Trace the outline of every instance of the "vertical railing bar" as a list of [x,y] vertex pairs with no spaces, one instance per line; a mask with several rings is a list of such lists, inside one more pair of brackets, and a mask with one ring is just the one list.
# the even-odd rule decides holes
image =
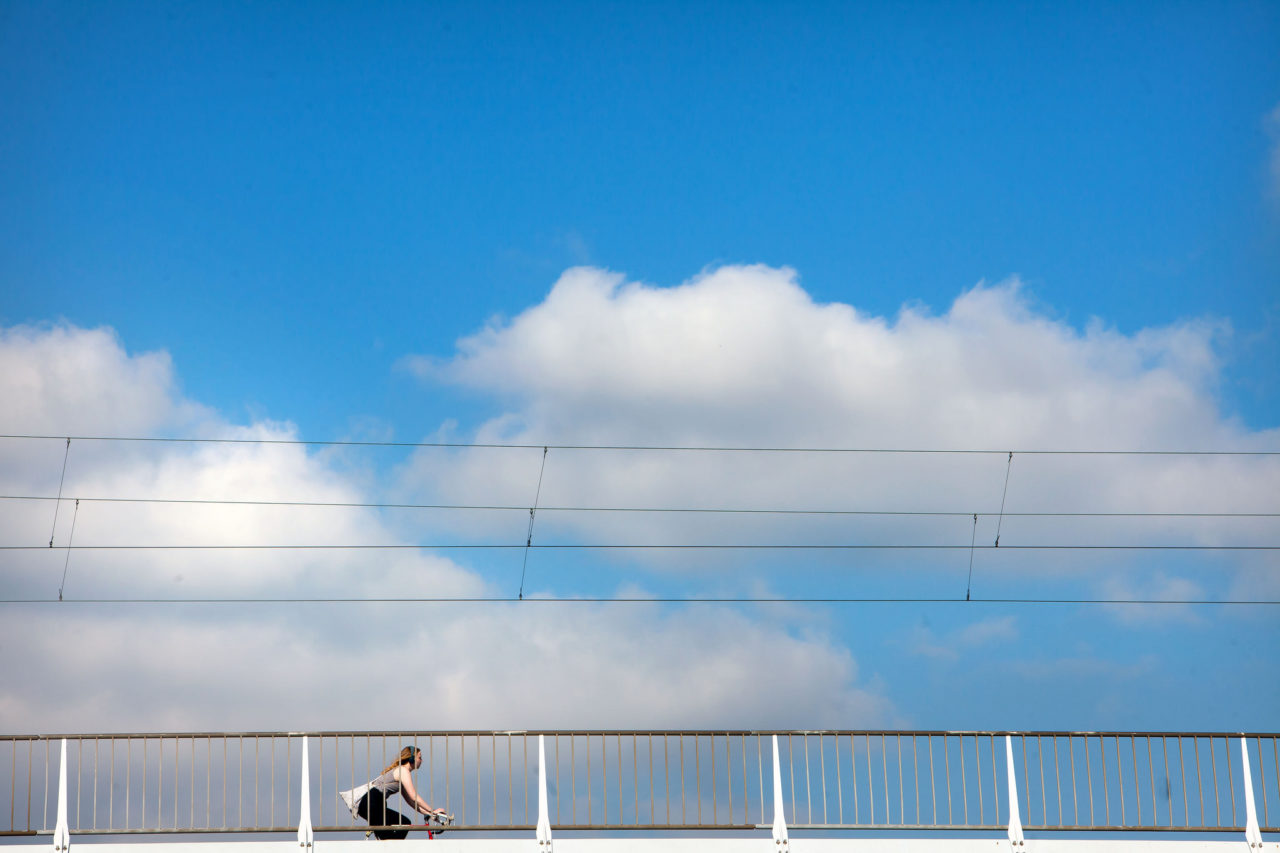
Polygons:
[[80,826],[80,812],[82,769],[83,765],[83,739],[78,737],[76,741],[77,747],[76,772],[76,796],[75,819],[75,825],[78,830]]
[[142,788],[141,797],[142,805],[140,823],[140,829],[146,829],[147,786],[146,780],[147,776],[148,757],[147,753],[148,739],[144,736],[142,739]]
[[653,733],[646,734],[649,768],[650,798],[650,818],[649,825],[656,825],[656,808],[655,785],[653,770]]
[[1179,734],[1177,738],[1178,746],[1178,753],[1180,768],[1180,779],[1182,790],[1184,797],[1184,825],[1189,828],[1190,824],[1189,801],[1187,791],[1187,781],[1185,771],[1185,765],[1183,743],[1183,736]]
[[1079,821],[1078,796],[1077,791],[1075,766],[1074,757],[1074,737],[1068,734],[1068,751],[1070,766],[1072,790],[1073,812],[1073,824],[1079,826]]
[[962,783],[962,803],[964,807],[964,813],[963,817],[964,825],[969,825],[968,812],[967,787],[966,768],[963,746],[964,736],[962,733],[959,737],[959,745],[958,752],[960,760]]
[[1215,826],[1221,826],[1220,807],[1220,800],[1216,769],[1216,751],[1214,739],[1211,735],[1209,740],[1211,751],[1211,764],[1213,779],[1213,788],[1215,796]]
[[1031,778],[1029,774],[1027,752],[1027,743],[1026,734],[1020,736],[1024,769],[1024,777],[1025,783],[1023,787],[1024,800],[1026,811],[1026,819],[1029,824],[1034,824],[1033,816],[1031,811],[1030,786]]
[[1168,826],[1172,828],[1174,820],[1174,815],[1172,809],[1172,787],[1170,781],[1171,776],[1170,772],[1167,742],[1167,735],[1161,735],[1164,766],[1164,773],[1167,802]]
[[592,825],[594,821],[593,814],[593,794],[592,773],[591,750],[591,739],[589,734],[584,736],[586,751],[586,768],[587,772],[586,785],[588,795],[587,812],[587,824]]
[[1046,794],[1044,779],[1043,744],[1042,736],[1037,734],[1036,738],[1040,779],[1040,784],[1042,799],[1042,824],[1048,825]]
[[444,757],[445,779],[445,799],[447,812],[452,812],[451,783],[451,762],[450,758],[451,746],[450,748],[451,740],[450,736],[446,734],[444,738],[445,752]]
[[1260,735],[1254,738],[1258,753],[1258,762],[1264,808],[1264,814],[1263,823],[1269,826],[1269,809],[1265,778],[1265,768]]
[[813,824],[813,818],[811,798],[811,778],[808,747],[809,736],[806,733],[801,735],[803,748],[805,776],[806,810],[807,822]]
[[638,795],[639,791],[638,776],[638,736],[634,731],[632,734],[632,740],[633,790],[634,797],[633,808],[633,825],[639,826],[639,818]]
[[1205,822],[1205,816],[1203,786],[1198,747],[1199,738],[1193,735],[1193,745],[1194,749],[1197,778],[1197,790],[1200,808],[1200,826],[1203,827]]
[[[45,745],[44,778],[44,788],[42,830],[49,827],[48,816],[50,761],[50,741],[47,737],[44,741]],[[28,781],[27,790],[31,791],[31,776],[33,771],[34,755],[34,739],[28,739]],[[31,796],[28,792],[26,808],[26,829],[31,830]],[[16,786],[16,755],[17,749],[16,744],[12,754],[13,768],[13,780],[12,784]],[[13,820],[12,814],[14,798],[11,797],[11,825]]]
[[559,736],[558,732],[554,737],[555,761],[556,805],[556,820],[557,824],[561,824],[561,802],[559,780],[559,769],[560,765],[559,758]]
[[[1275,772],[1276,785],[1279,793],[1280,791],[1280,738],[1272,736],[1270,739],[1273,745],[1273,768]],[[1260,768],[1261,768],[1263,760],[1261,754],[1259,756]]]
[[[100,745],[98,736],[95,736],[93,740],[94,761],[93,778],[93,786],[91,828],[95,830],[98,828],[97,823],[98,788],[99,766],[99,753]],[[28,786],[28,793],[30,790],[30,786]]]
[[529,734],[522,735],[522,767],[523,771],[522,776],[524,781],[523,788],[524,801],[523,820],[523,824],[529,824],[528,796],[529,786],[528,753]]
[[157,778],[156,777],[157,792],[157,808],[156,812],[157,828],[161,828],[163,821],[163,758],[164,738],[159,736],[158,741]]
[[570,735],[570,754],[571,776],[571,824],[576,825],[576,735]]
[[976,787],[979,791],[980,807],[980,812],[979,821],[980,825],[985,825],[985,807],[984,794],[982,786],[981,773],[980,736],[974,735],[975,747],[975,760],[977,771]]
[[942,740],[942,744],[944,755],[944,770],[946,781],[946,797],[948,809],[948,825],[954,825],[953,812],[949,755],[949,744],[947,735],[943,733]]
[[[716,823],[718,816],[718,803],[716,777],[715,751],[714,746],[714,733],[710,737],[710,743],[709,748],[711,763],[711,784],[713,796],[713,810],[712,825]],[[700,809],[702,799],[699,795],[699,824],[702,824],[701,812]],[[697,756],[697,738],[695,735],[695,756]],[[697,777],[700,779],[700,769]]]
[[[726,731],[724,735],[724,782],[728,791],[728,822],[733,823],[733,755],[732,740]],[[746,795],[746,781],[745,778],[742,782],[742,794]]]
[[1231,740],[1226,738],[1224,748],[1226,753],[1225,760],[1228,762],[1226,767],[1229,784],[1229,789],[1231,800],[1231,819],[1233,827],[1237,825],[1236,812],[1236,807],[1234,793],[1234,775],[1231,769]]
[[[483,824],[482,806],[481,771],[480,767],[482,755],[481,754],[481,743],[480,734],[476,732],[475,737],[476,790],[477,794],[477,800],[475,820],[477,824]],[[464,763],[463,770],[465,781],[465,765]]]
[[791,821],[797,820],[796,813],[796,773],[795,750],[792,746],[791,734],[787,733],[787,775],[791,777]]
[[930,784],[931,802],[931,825],[937,826],[936,789],[936,773],[934,768],[933,739],[934,735],[930,734],[927,737],[927,747],[929,755]]
[[994,735],[989,735],[989,752],[991,759],[992,780],[993,788],[993,806],[995,813],[995,821],[1000,824],[1000,799],[998,791],[998,781],[996,769],[995,744]]
[[1086,789],[1089,795],[1089,804],[1090,826],[1096,825],[1094,814],[1094,792],[1092,780],[1090,748],[1089,747],[1089,737],[1086,735],[1084,739],[1084,748],[1086,763],[1086,774],[1087,778]]
[[254,823],[255,827],[260,826],[259,812],[260,798],[260,738],[256,734],[253,738],[254,742],[254,766],[253,770],[254,776]]
[[897,754],[897,773],[899,781],[900,808],[899,817],[899,825],[905,825],[905,810],[904,787],[904,767],[902,759],[902,736],[899,732],[895,737]]
[[824,748],[823,737],[820,733],[819,740],[820,773],[821,785],[821,794],[823,809],[823,824],[828,823],[826,782],[825,769],[825,753]]
[[114,782],[115,760],[115,749],[116,739],[112,737],[111,744],[111,756],[109,776],[109,798],[108,821],[108,829],[115,829],[114,814]]
[[[493,825],[498,825],[496,802],[497,804],[496,750],[496,733],[491,732],[490,737],[491,759],[491,805],[492,811],[490,824]],[[477,755],[479,755],[479,739],[477,735]],[[479,768],[477,763],[477,776],[479,776]]]
[[882,774],[885,809],[885,824],[891,824],[892,822],[889,795],[889,785],[887,775],[887,740],[886,736],[883,732],[881,735],[882,757]]
[[1129,738],[1131,746],[1131,764],[1133,771],[1134,778],[1135,800],[1137,811],[1136,825],[1141,826],[1143,824],[1141,806],[1142,802],[1140,788],[1140,778],[1138,773],[1138,769],[1136,753],[1136,736],[1130,734]]
[[915,794],[915,808],[914,821],[915,825],[922,825],[920,818],[919,778],[918,751],[918,747],[917,736],[913,732],[912,737],[913,771],[913,778]]
[[[1119,734],[1113,737],[1116,753],[1116,762],[1119,794],[1121,813],[1121,826],[1127,826],[1126,806],[1123,783],[1123,767],[1120,749],[1119,738]],[[1136,773],[1135,775],[1135,784],[1136,782]]]
[[1156,801],[1154,778],[1154,763],[1152,754],[1151,737],[1146,735],[1148,754],[1149,778],[1152,810],[1152,825],[1158,825],[1158,813]]
[[125,806],[124,823],[121,829],[127,829],[131,828],[131,780],[132,755],[132,738],[128,738],[125,743],[126,745],[126,775]]
[[670,774],[669,769],[670,759],[670,755],[668,735],[664,732],[663,737],[664,742],[663,751],[664,785],[664,797],[666,805],[666,824],[670,824],[671,797],[670,790]]
[[[36,762],[36,738],[27,738],[27,830],[31,829],[31,780],[32,768]],[[49,828],[49,740],[45,739],[45,816],[41,821],[41,829]],[[13,751],[12,766],[9,771],[9,789],[18,790],[18,743],[13,743]],[[19,799],[14,795],[9,796],[9,825],[13,827],[14,817],[14,809]]]
[[683,743],[684,735],[682,732],[679,736],[680,779],[681,797],[681,824],[687,824],[687,814],[686,791],[684,772],[685,765]]
[[872,812],[872,817],[869,819],[873,826],[876,825],[876,778],[872,774],[872,736],[868,734],[864,736],[867,741],[867,803]]
[[838,823],[844,824],[842,793],[842,771],[839,759],[839,734],[838,732],[833,735],[834,743],[834,762],[837,773],[838,818]]
[[[1061,773],[1060,768],[1060,761],[1058,751],[1058,736],[1052,736],[1053,748],[1053,772],[1055,783],[1057,798],[1057,824],[1062,825]],[[1042,770],[1042,786],[1043,784],[1043,768]]]
[[[698,746],[699,740],[698,735],[694,734],[694,789],[698,798],[698,826],[703,825],[703,763],[699,754],[700,750]],[[712,750],[712,804],[716,799],[716,751]],[[717,820],[713,816],[712,821]]]
[[1099,734],[1101,771],[1104,787],[1104,800],[1105,812],[1104,821],[1107,826],[1111,825],[1109,814],[1109,792],[1108,787],[1109,783],[1106,765],[1105,746],[1105,738]]
[[760,788],[760,822],[764,823],[764,748],[760,739],[760,735],[755,735],[755,772]]

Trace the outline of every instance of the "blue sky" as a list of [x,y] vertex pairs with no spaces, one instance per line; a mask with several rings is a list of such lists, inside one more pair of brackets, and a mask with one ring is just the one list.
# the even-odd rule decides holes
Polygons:
[[[37,377],[0,432],[127,434],[253,433],[319,439],[498,438],[536,443],[688,443],[966,447],[1277,449],[1280,411],[1280,6],[1274,3],[564,4],[90,4],[0,2],[0,317],[15,365]],[[1221,702],[1243,679],[1259,679],[1274,710],[1279,626],[1271,610],[1180,612],[1171,618],[1093,610],[1040,612],[824,609],[804,615],[731,611],[705,620],[791,650],[798,693],[831,705],[815,722],[971,726],[1274,728],[1274,716]],[[861,506],[993,508],[1004,460],[971,470],[953,466],[835,470],[708,467],[687,483],[678,469],[614,459],[608,477],[561,457],[550,460],[550,498],[591,500]],[[1278,511],[1276,468],[1028,468],[1018,460],[1009,494],[1016,507]],[[351,497],[527,502],[535,459],[350,452],[293,459],[286,474],[264,455],[241,484],[288,483]],[[1274,595],[1274,557],[1011,566],[995,577],[1035,594]],[[706,593],[744,582],[778,595],[845,587],[807,558],[736,568],[731,582],[700,566],[533,556],[540,590],[559,594]],[[78,493],[235,488],[207,472],[244,461],[161,454],[150,482],[99,449]],[[386,583],[438,572],[461,590],[508,588],[511,559],[448,554],[449,561],[399,566]],[[867,563],[854,590],[929,590],[965,567]],[[515,720],[461,703],[439,717],[454,724],[556,725],[554,702]],[[976,695],[941,708],[939,698],[1004,683],[1009,669],[1036,700],[1016,712]],[[744,534],[742,528],[624,523],[605,530],[624,539]],[[715,724],[713,702],[656,708],[627,724]],[[6,488],[46,488],[60,448],[42,448],[38,474],[9,458]],[[174,706],[166,726],[301,726],[279,714],[222,724]],[[1180,531],[1209,541],[1275,542],[1275,526]],[[671,607],[654,617],[674,649],[696,629],[699,617]],[[389,536],[423,542],[422,519],[363,518]],[[743,719],[808,727],[815,719],[764,704]],[[880,528],[883,534],[965,541],[966,528]],[[1174,532],[1133,527],[1069,533],[1137,541]],[[424,531],[461,537],[495,530],[434,518]],[[457,647],[488,648],[469,639],[494,614],[455,624]],[[576,639],[590,647],[613,617],[590,613]],[[579,542],[599,529],[580,519],[545,532]],[[767,526],[772,536],[838,538],[841,531]],[[43,719],[32,682],[18,719]],[[235,619],[208,616],[209,631],[237,632]],[[176,536],[201,524],[152,521]],[[899,487],[850,492],[854,480]],[[1024,527],[1045,542],[1063,529]],[[498,532],[522,539],[519,517]],[[312,725],[375,725],[346,717]],[[10,531],[29,520],[11,508]]]

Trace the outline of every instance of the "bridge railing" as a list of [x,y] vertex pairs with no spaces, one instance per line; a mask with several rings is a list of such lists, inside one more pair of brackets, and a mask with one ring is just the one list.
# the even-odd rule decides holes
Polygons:
[[[538,739],[544,737],[548,819],[558,829],[746,829],[771,825],[778,805],[790,828],[1004,830],[1011,821],[1008,772],[1012,769],[1021,826],[1028,830],[1243,831],[1248,820],[1246,794],[1251,788],[1262,832],[1280,832],[1280,734],[1173,733],[812,731],[808,732],[700,731],[307,732],[309,818],[316,832],[366,830],[337,795],[378,775],[407,744],[423,750],[423,766],[412,777],[420,796],[457,816],[457,830],[533,830],[539,814]],[[294,832],[301,818],[303,733],[155,733],[151,734],[0,736],[0,836],[53,832],[57,818],[61,744],[67,743],[66,816],[69,832],[85,834],[252,832]],[[781,800],[775,800],[772,736],[777,735]]]

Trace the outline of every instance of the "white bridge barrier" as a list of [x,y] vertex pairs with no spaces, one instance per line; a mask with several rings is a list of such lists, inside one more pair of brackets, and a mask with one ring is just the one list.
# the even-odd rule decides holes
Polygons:
[[506,851],[793,850],[946,851],[1278,850],[1280,845],[1262,836],[1280,832],[1280,735],[1269,734],[1166,733],[826,731],[818,732],[566,732],[266,733],[0,736],[0,767],[8,763],[8,816],[0,815],[0,846],[90,846],[95,850],[208,851],[210,841],[243,851],[323,848],[336,851],[363,841],[367,825],[355,820],[336,794],[376,776],[408,744],[423,750],[423,765],[413,776],[420,796],[458,816],[443,838],[397,842],[402,850],[430,842],[431,850]]

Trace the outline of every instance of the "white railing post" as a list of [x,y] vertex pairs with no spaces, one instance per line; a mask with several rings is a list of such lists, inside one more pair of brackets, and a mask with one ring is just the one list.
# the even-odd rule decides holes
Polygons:
[[1011,736],[1005,734],[1009,812],[1008,836],[1011,846],[1015,848],[1025,846],[1025,842],[1020,817],[1015,771],[1015,765],[1012,750]]
[[299,825],[297,835],[299,847],[309,849],[314,847],[314,839],[310,805],[309,754],[307,735],[302,738],[300,808]]
[[1246,739],[1242,735],[1240,741],[1243,769],[1244,795],[1246,807],[1246,840],[1250,848],[1260,849],[1263,845],[1257,817],[1251,775],[1251,770]]
[[777,850],[789,850],[789,840],[787,828],[785,821],[781,774],[777,735],[772,735],[774,820],[772,826],[772,836]]
[[53,839],[54,843],[54,851],[68,851],[70,846],[69,829],[67,815],[67,744],[65,737],[61,742],[61,751],[56,822]]
[[538,738],[538,784],[539,788],[538,811],[538,820],[536,830],[536,837],[538,844],[538,850],[544,853],[551,853],[553,847],[551,829],[549,818],[546,777],[544,736],[540,734]]

